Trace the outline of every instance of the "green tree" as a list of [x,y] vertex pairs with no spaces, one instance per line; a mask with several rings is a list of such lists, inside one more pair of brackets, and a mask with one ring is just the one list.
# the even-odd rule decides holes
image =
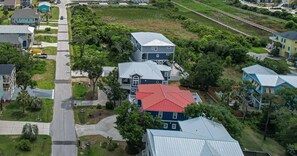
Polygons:
[[29,108],[33,111],[35,111],[40,110],[43,104],[43,102],[40,98],[36,97],[31,97],[31,101],[29,105]]
[[243,127],[242,123],[238,121],[236,117],[233,115],[228,107],[223,105],[207,105],[201,104],[202,106],[195,104],[191,104],[185,108],[185,115],[192,118],[194,117],[205,116],[210,119],[216,120],[223,124],[232,137],[238,140],[241,136],[241,132],[243,128]]
[[23,151],[31,151],[31,144],[29,140],[23,139],[22,140],[21,139],[19,143],[18,141],[17,148]]
[[7,18],[7,16],[9,13],[7,9],[4,9],[3,12],[3,16],[4,14]]
[[297,105],[297,88],[285,87],[286,88],[282,88],[280,89],[276,92],[278,96],[280,96],[284,99],[285,103],[285,105],[291,108],[292,109],[296,109]]
[[117,115],[117,120],[116,122],[117,128],[125,140],[126,138],[128,152],[132,154],[133,153],[135,154],[139,152],[139,151],[143,146],[142,138],[146,131],[146,129],[155,128],[159,128],[163,125],[160,118],[154,118],[150,113],[144,112],[140,112],[139,109],[138,105],[134,104],[130,104],[130,102],[129,101],[125,101],[115,109],[115,111]]
[[225,101],[228,106],[230,103],[230,99],[234,90],[234,87],[236,84],[234,80],[228,79],[222,78],[224,79],[219,79],[218,83],[219,87],[221,87],[223,90],[222,100],[224,103]]
[[29,104],[30,106],[31,101],[31,97],[30,96],[26,90],[23,90],[19,92],[17,97],[16,100],[18,104],[22,107],[22,112],[25,113],[25,109]]
[[25,71],[19,71],[21,72],[17,72],[16,78],[16,82],[18,86],[19,87],[23,90],[25,90],[28,88],[26,87],[34,88],[35,85],[36,87],[36,81],[33,81],[32,79],[32,75],[29,73]]
[[39,132],[38,126],[35,124],[26,123],[23,127],[22,132],[22,138],[25,139],[32,141],[36,140],[37,137]]
[[241,82],[240,82],[236,89],[235,90],[236,94],[237,92],[237,96],[239,99],[239,104],[240,102],[242,107],[243,113],[243,122],[245,121],[248,110],[248,105],[250,97],[254,92],[255,88],[256,90],[255,86],[249,81],[245,80]]

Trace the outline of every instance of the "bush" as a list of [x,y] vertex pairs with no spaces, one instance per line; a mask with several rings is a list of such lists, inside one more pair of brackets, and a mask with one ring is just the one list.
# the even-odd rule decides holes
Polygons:
[[139,149],[135,146],[130,145],[128,144],[125,149],[125,151],[129,154],[134,154],[134,155],[139,153]]
[[277,57],[279,56],[279,49],[277,48],[275,48],[271,50],[270,55]]
[[45,30],[47,32],[51,31],[51,28],[50,27],[46,27]]
[[102,142],[101,145],[102,148],[106,148],[107,146],[107,142]]
[[113,103],[108,101],[106,104],[106,109],[113,110],[114,108],[114,107]]
[[114,151],[116,147],[112,145],[114,144],[112,143],[108,145],[107,148],[108,151]]
[[23,139],[18,143],[17,147],[19,147],[17,148],[23,151],[31,151],[31,144],[29,140]]
[[96,107],[96,109],[102,109],[102,107],[99,103]]

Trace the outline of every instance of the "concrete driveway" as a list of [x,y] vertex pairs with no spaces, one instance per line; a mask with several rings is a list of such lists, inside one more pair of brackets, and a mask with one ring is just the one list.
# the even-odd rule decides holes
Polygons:
[[[27,90],[29,94],[29,95],[34,96],[41,98],[54,99],[54,90],[47,90],[36,88],[35,89],[27,88]],[[16,88],[14,93],[12,99],[15,100],[18,94],[21,90],[20,88]]]
[[121,141],[125,141],[122,137],[119,132],[115,127],[116,115],[112,115],[101,120],[99,123],[91,125],[80,125],[76,124],[75,128],[76,128],[77,135],[78,137],[92,135],[101,135],[105,137],[107,137],[108,136],[113,138],[113,140]]
[[31,122],[27,122],[13,121],[6,121],[0,120],[0,135],[18,135],[22,134],[22,130],[24,125],[27,123],[36,124],[38,127],[40,136],[41,135],[49,135],[50,129],[50,123]]

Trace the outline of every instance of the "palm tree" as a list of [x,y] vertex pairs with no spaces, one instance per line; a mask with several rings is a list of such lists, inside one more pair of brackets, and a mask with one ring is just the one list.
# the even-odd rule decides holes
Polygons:
[[41,99],[37,97],[33,97],[31,100],[30,105],[31,106],[29,106],[31,110],[35,111],[40,109],[42,106],[43,105],[43,101]]
[[23,127],[22,134],[22,138],[27,139],[31,141],[35,140],[38,134],[39,130],[38,131],[38,126],[34,124],[35,125],[29,124],[31,123],[26,123]]
[[30,104],[31,102],[31,98],[27,91],[28,90],[22,90],[22,91],[18,93],[18,95],[16,99],[17,103],[22,107],[22,112],[25,113],[25,110],[26,106]]

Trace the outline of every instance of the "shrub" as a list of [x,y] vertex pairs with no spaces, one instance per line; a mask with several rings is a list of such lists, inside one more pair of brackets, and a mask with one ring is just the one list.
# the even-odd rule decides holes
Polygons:
[[96,109],[102,109],[102,107],[99,103],[96,107]]
[[19,147],[17,148],[23,151],[31,151],[31,144],[29,140],[23,139],[18,143],[17,147]]
[[108,151],[114,151],[115,149],[115,148],[112,143],[108,145],[107,148]]
[[114,108],[114,107],[113,103],[108,101],[107,103],[106,101],[106,109],[113,110]]
[[107,142],[102,142],[101,145],[102,148],[106,148],[107,146]]
[[51,31],[51,28],[50,27],[46,27],[45,30],[47,32]]

